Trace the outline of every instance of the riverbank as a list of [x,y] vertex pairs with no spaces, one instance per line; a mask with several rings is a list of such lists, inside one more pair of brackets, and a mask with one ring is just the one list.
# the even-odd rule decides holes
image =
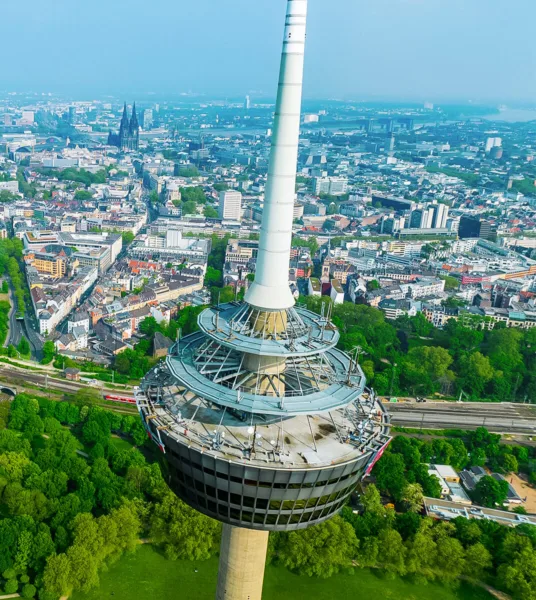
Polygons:
[[[168,561],[152,545],[144,544],[134,554],[127,555],[101,575],[100,587],[86,594],[75,593],[70,600],[102,600],[106,598],[117,600],[140,600],[156,598],[160,600],[213,600],[216,587],[217,558],[202,562]],[[328,579],[320,579],[296,575],[283,568],[268,566],[266,570],[263,600],[350,600],[380,597],[384,600],[489,600],[493,597],[488,592],[465,583],[455,590],[435,583],[415,584],[400,578],[386,579],[380,573],[365,569],[352,569]]]

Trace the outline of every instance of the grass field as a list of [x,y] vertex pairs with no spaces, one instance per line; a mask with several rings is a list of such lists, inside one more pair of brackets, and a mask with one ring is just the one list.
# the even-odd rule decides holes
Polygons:
[[111,444],[118,450],[130,450],[134,447],[134,443],[127,440],[116,436],[112,436],[111,440]]
[[[144,545],[135,553],[124,557],[101,576],[101,587],[87,594],[75,593],[70,600],[102,600],[110,598],[116,600],[212,600],[215,596],[217,559],[197,563],[182,561],[168,561],[149,545]],[[265,578],[263,600],[367,600],[371,599],[386,600],[490,600],[491,596],[482,590],[463,585],[455,591],[436,584],[416,585],[400,579],[387,580],[368,570],[355,570],[353,574],[341,574],[326,580],[294,575],[284,568],[268,567]]]

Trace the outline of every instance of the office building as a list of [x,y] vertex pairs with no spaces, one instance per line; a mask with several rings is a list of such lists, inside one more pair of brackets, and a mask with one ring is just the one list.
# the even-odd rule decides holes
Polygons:
[[433,214],[431,227],[435,229],[441,229],[446,228],[447,221],[449,212],[449,208],[446,204],[439,203],[432,205]]
[[19,121],[19,125],[33,125],[34,123],[34,111],[24,110],[22,112],[22,117]]
[[490,239],[492,233],[490,223],[476,216],[463,215],[460,220],[458,234],[460,239],[471,238],[477,238]]
[[428,203],[413,210],[410,214],[408,225],[408,228],[413,229],[445,229],[447,221],[449,209],[447,205],[441,204],[428,204]]
[[77,121],[77,117],[76,106],[71,106],[69,107],[68,116],[68,120],[70,125],[74,125]]
[[489,137],[486,142],[485,151],[487,153],[489,153],[492,149],[493,148],[502,146],[502,139],[498,137]]
[[242,211],[242,194],[236,191],[229,190],[220,192],[219,199],[219,218],[223,220],[241,221]]
[[313,186],[314,194],[318,196],[321,194],[326,194],[336,196],[347,194],[348,185],[348,181],[346,178],[338,177],[316,177],[313,181]]
[[140,126],[141,124],[142,129],[147,130],[151,129],[153,125],[153,113],[152,109],[146,109],[142,111],[141,116],[141,121]]

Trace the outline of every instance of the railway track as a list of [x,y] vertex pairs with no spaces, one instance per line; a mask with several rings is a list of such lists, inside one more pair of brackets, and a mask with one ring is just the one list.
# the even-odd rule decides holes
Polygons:
[[389,404],[388,407],[393,425],[436,429],[447,428],[474,429],[478,427],[485,427],[492,431],[504,433],[513,433],[536,434],[536,407],[528,405],[507,403],[500,404],[492,403],[460,403],[431,402],[419,404],[415,403]]

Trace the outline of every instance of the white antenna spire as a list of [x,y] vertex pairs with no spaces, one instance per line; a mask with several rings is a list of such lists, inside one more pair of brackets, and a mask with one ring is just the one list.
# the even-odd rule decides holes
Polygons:
[[257,308],[268,310],[283,310],[292,307],[295,301],[289,287],[288,274],[290,255],[300,124],[307,9],[307,0],[288,0],[286,21],[274,123],[274,128],[268,173],[255,278],[245,298],[248,303]]

